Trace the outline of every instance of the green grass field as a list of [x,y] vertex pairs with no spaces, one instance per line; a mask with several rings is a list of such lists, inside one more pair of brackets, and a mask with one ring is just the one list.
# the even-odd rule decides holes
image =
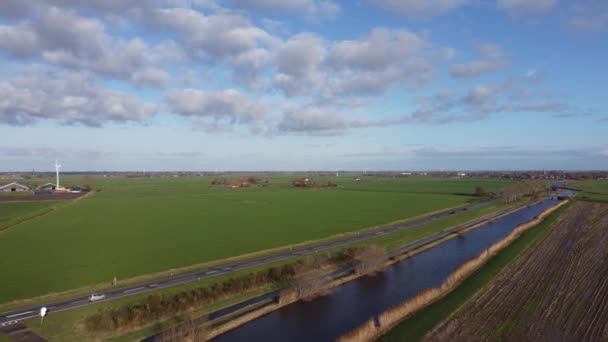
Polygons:
[[17,202],[12,202],[0,203],[0,234],[6,229],[22,221],[50,212],[57,204],[57,202],[50,201],[46,202],[27,202],[23,203]]
[[[471,195],[476,185],[485,185],[492,191],[506,185],[505,181],[496,180],[417,178],[367,178],[357,183],[349,177],[329,178],[323,177],[318,180],[330,180],[339,183],[338,189],[293,189],[288,184],[294,177],[271,177],[271,186],[239,189],[210,188],[211,178],[96,178],[92,187],[103,190],[86,199],[75,202],[6,230],[0,236],[0,271],[3,281],[0,291],[0,303],[109,281],[115,276],[122,279],[301,242],[321,239],[450,207],[458,206],[474,200]],[[31,211],[4,207],[5,203],[0,203],[0,212],[12,217],[31,215]]]
[[584,192],[578,196],[580,199],[594,201],[604,202],[608,202],[608,180],[586,180],[584,181],[580,181],[572,182],[569,186],[575,189],[583,190]]
[[[80,341],[93,338],[86,332],[79,328],[80,322],[89,315],[105,308],[118,307],[122,304],[131,304],[138,303],[149,294],[141,294],[110,302],[106,302],[62,312],[48,316],[44,327],[40,327],[38,319],[26,320],[26,325],[49,340],[74,341]],[[479,209],[473,210],[406,231],[376,238],[366,242],[382,246],[388,250],[430,235],[440,230],[448,228],[482,216],[488,213],[505,208],[504,204],[494,204]],[[129,341],[142,339],[160,331],[161,327],[167,327],[184,317],[181,316],[153,323],[145,327],[111,340],[122,341]],[[159,290],[160,293],[171,294],[201,286],[220,282],[231,277],[247,274],[254,270],[244,270],[234,273],[208,279],[202,281]],[[220,308],[258,295],[260,291],[254,291],[207,306],[199,308],[193,312],[186,314],[195,316],[207,312],[211,312]],[[272,264],[272,266],[279,266],[286,263],[293,263],[297,260],[308,258],[302,257]],[[255,268],[255,271],[269,269],[271,265]],[[366,244],[362,242],[354,245]],[[342,249],[338,247],[335,251]]]
[[419,311],[397,326],[386,335],[381,337],[378,341],[419,341],[431,330],[457,310],[480,289],[487,284],[502,270],[519,257],[524,257],[529,248],[543,239],[549,233],[552,223],[572,204],[568,204],[553,213],[543,222],[532,229],[523,233],[520,237],[489,261],[452,292],[439,301]]

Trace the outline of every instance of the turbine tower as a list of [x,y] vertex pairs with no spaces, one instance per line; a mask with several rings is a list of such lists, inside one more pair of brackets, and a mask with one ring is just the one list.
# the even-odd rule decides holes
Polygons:
[[55,161],[56,177],[56,189],[58,189],[60,185],[59,184],[59,170],[61,166],[60,163],[59,165],[57,160]]

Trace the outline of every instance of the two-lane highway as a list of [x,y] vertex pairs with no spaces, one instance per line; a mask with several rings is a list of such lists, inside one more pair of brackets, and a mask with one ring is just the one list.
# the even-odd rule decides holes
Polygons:
[[0,313],[0,327],[8,325],[18,321],[38,316],[41,306],[47,307],[49,314],[57,312],[134,295],[205,279],[237,271],[261,266],[275,262],[328,250],[335,248],[416,227],[457,214],[483,207],[495,202],[497,200],[490,200],[471,205],[443,211],[408,223],[397,225],[383,229],[371,231],[312,246],[305,247],[295,250],[284,251],[247,260],[239,261],[183,274],[118,288],[114,288],[97,293],[97,295],[104,295],[104,298],[96,301],[91,301],[88,296],[81,296],[37,306],[28,307],[11,311]]

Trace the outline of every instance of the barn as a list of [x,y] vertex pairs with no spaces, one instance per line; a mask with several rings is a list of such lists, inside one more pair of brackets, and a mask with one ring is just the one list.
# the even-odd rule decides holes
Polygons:
[[0,192],[20,192],[29,191],[29,187],[23,185],[18,183],[12,182],[14,183],[7,184],[3,186],[0,187]]

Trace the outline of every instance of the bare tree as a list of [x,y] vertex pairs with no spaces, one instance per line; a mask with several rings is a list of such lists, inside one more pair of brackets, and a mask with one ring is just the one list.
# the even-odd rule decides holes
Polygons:
[[296,266],[296,280],[294,286],[298,294],[299,298],[306,301],[311,300],[317,297],[326,295],[329,293],[331,278],[320,267],[316,267],[315,263],[307,261]]
[[383,269],[387,258],[386,255],[386,251],[382,248],[378,246],[374,245],[369,245],[359,250],[355,258],[360,261],[357,267],[357,272],[362,275],[374,274],[379,271]]

